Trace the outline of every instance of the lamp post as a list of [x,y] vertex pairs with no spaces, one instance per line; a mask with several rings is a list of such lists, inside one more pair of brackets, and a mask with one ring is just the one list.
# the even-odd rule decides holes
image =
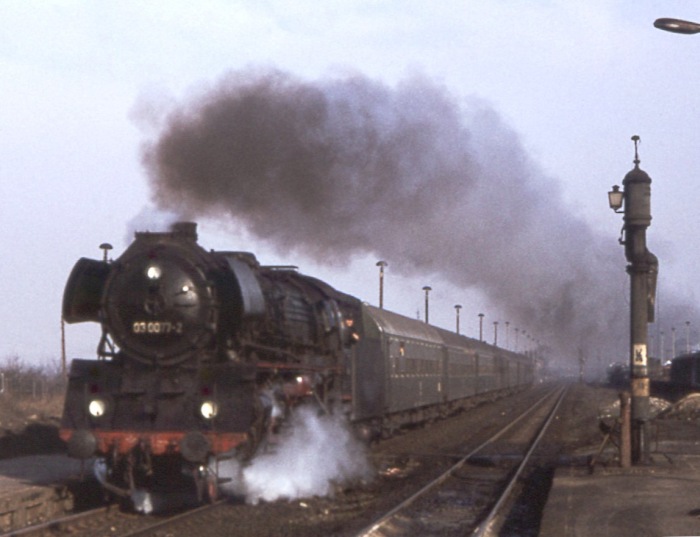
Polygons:
[[659,29],[675,33],[686,34],[693,34],[700,33],[700,24],[694,22],[671,18],[659,18],[654,22],[654,26]]
[[498,321],[495,321],[493,322],[494,326],[494,346],[497,346],[498,342]]
[[384,268],[389,265],[386,261],[380,260],[376,264],[379,268],[379,309],[383,309],[384,273]]
[[660,345],[659,353],[662,364],[665,363],[665,341],[664,343],[665,331],[661,329],[660,334],[660,341],[659,345]]
[[619,193],[619,186],[608,193],[610,206],[617,213],[624,204],[623,230],[624,238],[619,241],[625,248],[625,255],[628,262],[627,271],[630,276],[630,358],[631,392],[631,461],[636,464],[644,464],[649,462],[649,429],[650,409],[649,400],[650,388],[648,372],[648,356],[647,351],[648,323],[653,322],[656,279],[658,268],[658,260],[648,249],[646,243],[646,230],[651,224],[650,198],[651,194],[651,177],[639,168],[638,144],[639,136],[634,135],[632,139],[635,145],[634,169],[627,173],[623,181],[624,192]]
[[108,262],[108,255],[109,251],[113,249],[112,245],[109,243],[104,243],[100,244],[99,248],[103,250],[103,260],[105,263]]
[[457,304],[453,307],[455,308],[456,316],[456,334],[459,335],[460,333],[460,310],[462,306],[463,305]]
[[676,328],[672,326],[672,346],[671,359],[675,358],[676,354]]
[[690,321],[686,321],[686,353],[689,354],[690,352]]
[[510,322],[508,321],[505,322],[506,329],[505,344],[505,348],[508,349],[510,348],[509,343],[509,330]]
[[429,286],[425,286],[422,288],[425,292],[425,323],[428,324],[429,322],[429,292],[433,289]]
[[483,320],[484,316],[483,312],[478,314],[479,320],[479,341],[483,341]]

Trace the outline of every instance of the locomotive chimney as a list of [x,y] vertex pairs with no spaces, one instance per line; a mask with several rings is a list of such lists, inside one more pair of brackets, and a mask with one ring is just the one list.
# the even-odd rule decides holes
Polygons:
[[174,234],[179,236],[180,238],[192,240],[196,242],[198,237],[197,234],[197,222],[192,222],[183,221],[174,223],[171,227],[171,232]]

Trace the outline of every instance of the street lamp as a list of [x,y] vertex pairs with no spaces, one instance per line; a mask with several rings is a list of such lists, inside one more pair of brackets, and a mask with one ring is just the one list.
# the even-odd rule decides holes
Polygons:
[[620,210],[623,204],[623,199],[624,193],[620,189],[619,185],[614,185],[611,191],[608,192],[608,196],[610,208],[614,210],[614,212],[618,213],[622,212]]
[[660,348],[659,353],[662,364],[666,363],[665,356],[665,340],[664,342],[665,335],[665,331],[661,329],[660,334]]
[[647,342],[648,338],[648,323],[653,322],[658,260],[648,249],[646,243],[646,230],[651,224],[650,198],[651,194],[651,177],[639,168],[638,144],[640,137],[635,135],[632,139],[635,145],[634,169],[627,173],[623,181],[624,192],[621,205],[618,198],[619,187],[608,193],[611,208],[617,212],[624,205],[623,230],[624,238],[619,241],[625,248],[625,255],[628,262],[627,271],[630,276],[630,347],[631,403],[632,425],[631,435],[632,461],[636,463],[645,463],[649,461],[649,430],[650,408],[649,401],[650,389]]
[[690,321],[686,321],[686,353],[689,354],[690,352]]
[[494,326],[494,346],[497,346],[498,340],[498,321],[495,321],[493,322]]
[[672,326],[672,348],[671,359],[675,358],[676,354],[676,328]]
[[425,286],[422,288],[425,292],[425,324],[429,323],[429,292],[433,289],[429,286]]
[[104,243],[100,244],[99,248],[103,250],[103,261],[106,263],[108,260],[108,255],[109,251],[113,249],[112,245],[109,243]]
[[384,276],[384,268],[389,265],[386,261],[380,260],[376,264],[379,268],[379,308],[383,310],[383,298]]
[[462,307],[462,305],[458,304],[457,303],[454,307],[456,312],[456,334],[459,335],[460,333],[460,310]]
[[700,33],[700,24],[694,22],[671,18],[659,18],[654,22],[654,26],[659,29],[675,33],[686,34],[693,34]]

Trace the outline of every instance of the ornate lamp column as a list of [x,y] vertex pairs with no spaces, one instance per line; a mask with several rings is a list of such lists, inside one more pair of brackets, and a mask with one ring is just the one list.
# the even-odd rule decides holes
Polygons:
[[631,438],[632,462],[636,464],[645,464],[649,462],[649,430],[650,408],[649,402],[650,388],[648,370],[648,355],[647,351],[648,323],[653,322],[658,260],[646,247],[646,230],[651,224],[650,198],[651,194],[651,177],[639,168],[638,146],[639,136],[632,136],[635,146],[635,167],[625,177],[623,181],[624,192],[619,192],[619,187],[615,187],[608,193],[610,205],[617,213],[624,203],[624,239],[619,239],[625,248],[625,255],[628,262],[627,271],[630,276],[630,366],[632,399],[631,404],[632,423]]

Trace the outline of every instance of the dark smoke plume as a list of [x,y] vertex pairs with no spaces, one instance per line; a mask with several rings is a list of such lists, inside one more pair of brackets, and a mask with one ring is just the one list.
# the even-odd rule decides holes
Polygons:
[[310,256],[322,263],[339,264],[360,253],[372,253],[406,275],[435,274],[459,287],[478,287],[513,322],[574,359],[598,351],[625,360],[628,329],[623,251],[611,237],[600,237],[564,206],[555,183],[545,176],[527,156],[518,138],[485,102],[458,103],[444,88],[417,76],[390,87],[357,75],[309,83],[284,72],[248,70],[227,75],[217,86],[171,112],[158,139],[146,146],[144,157],[157,205],[188,217],[217,216],[243,223],[252,234],[286,250]]

